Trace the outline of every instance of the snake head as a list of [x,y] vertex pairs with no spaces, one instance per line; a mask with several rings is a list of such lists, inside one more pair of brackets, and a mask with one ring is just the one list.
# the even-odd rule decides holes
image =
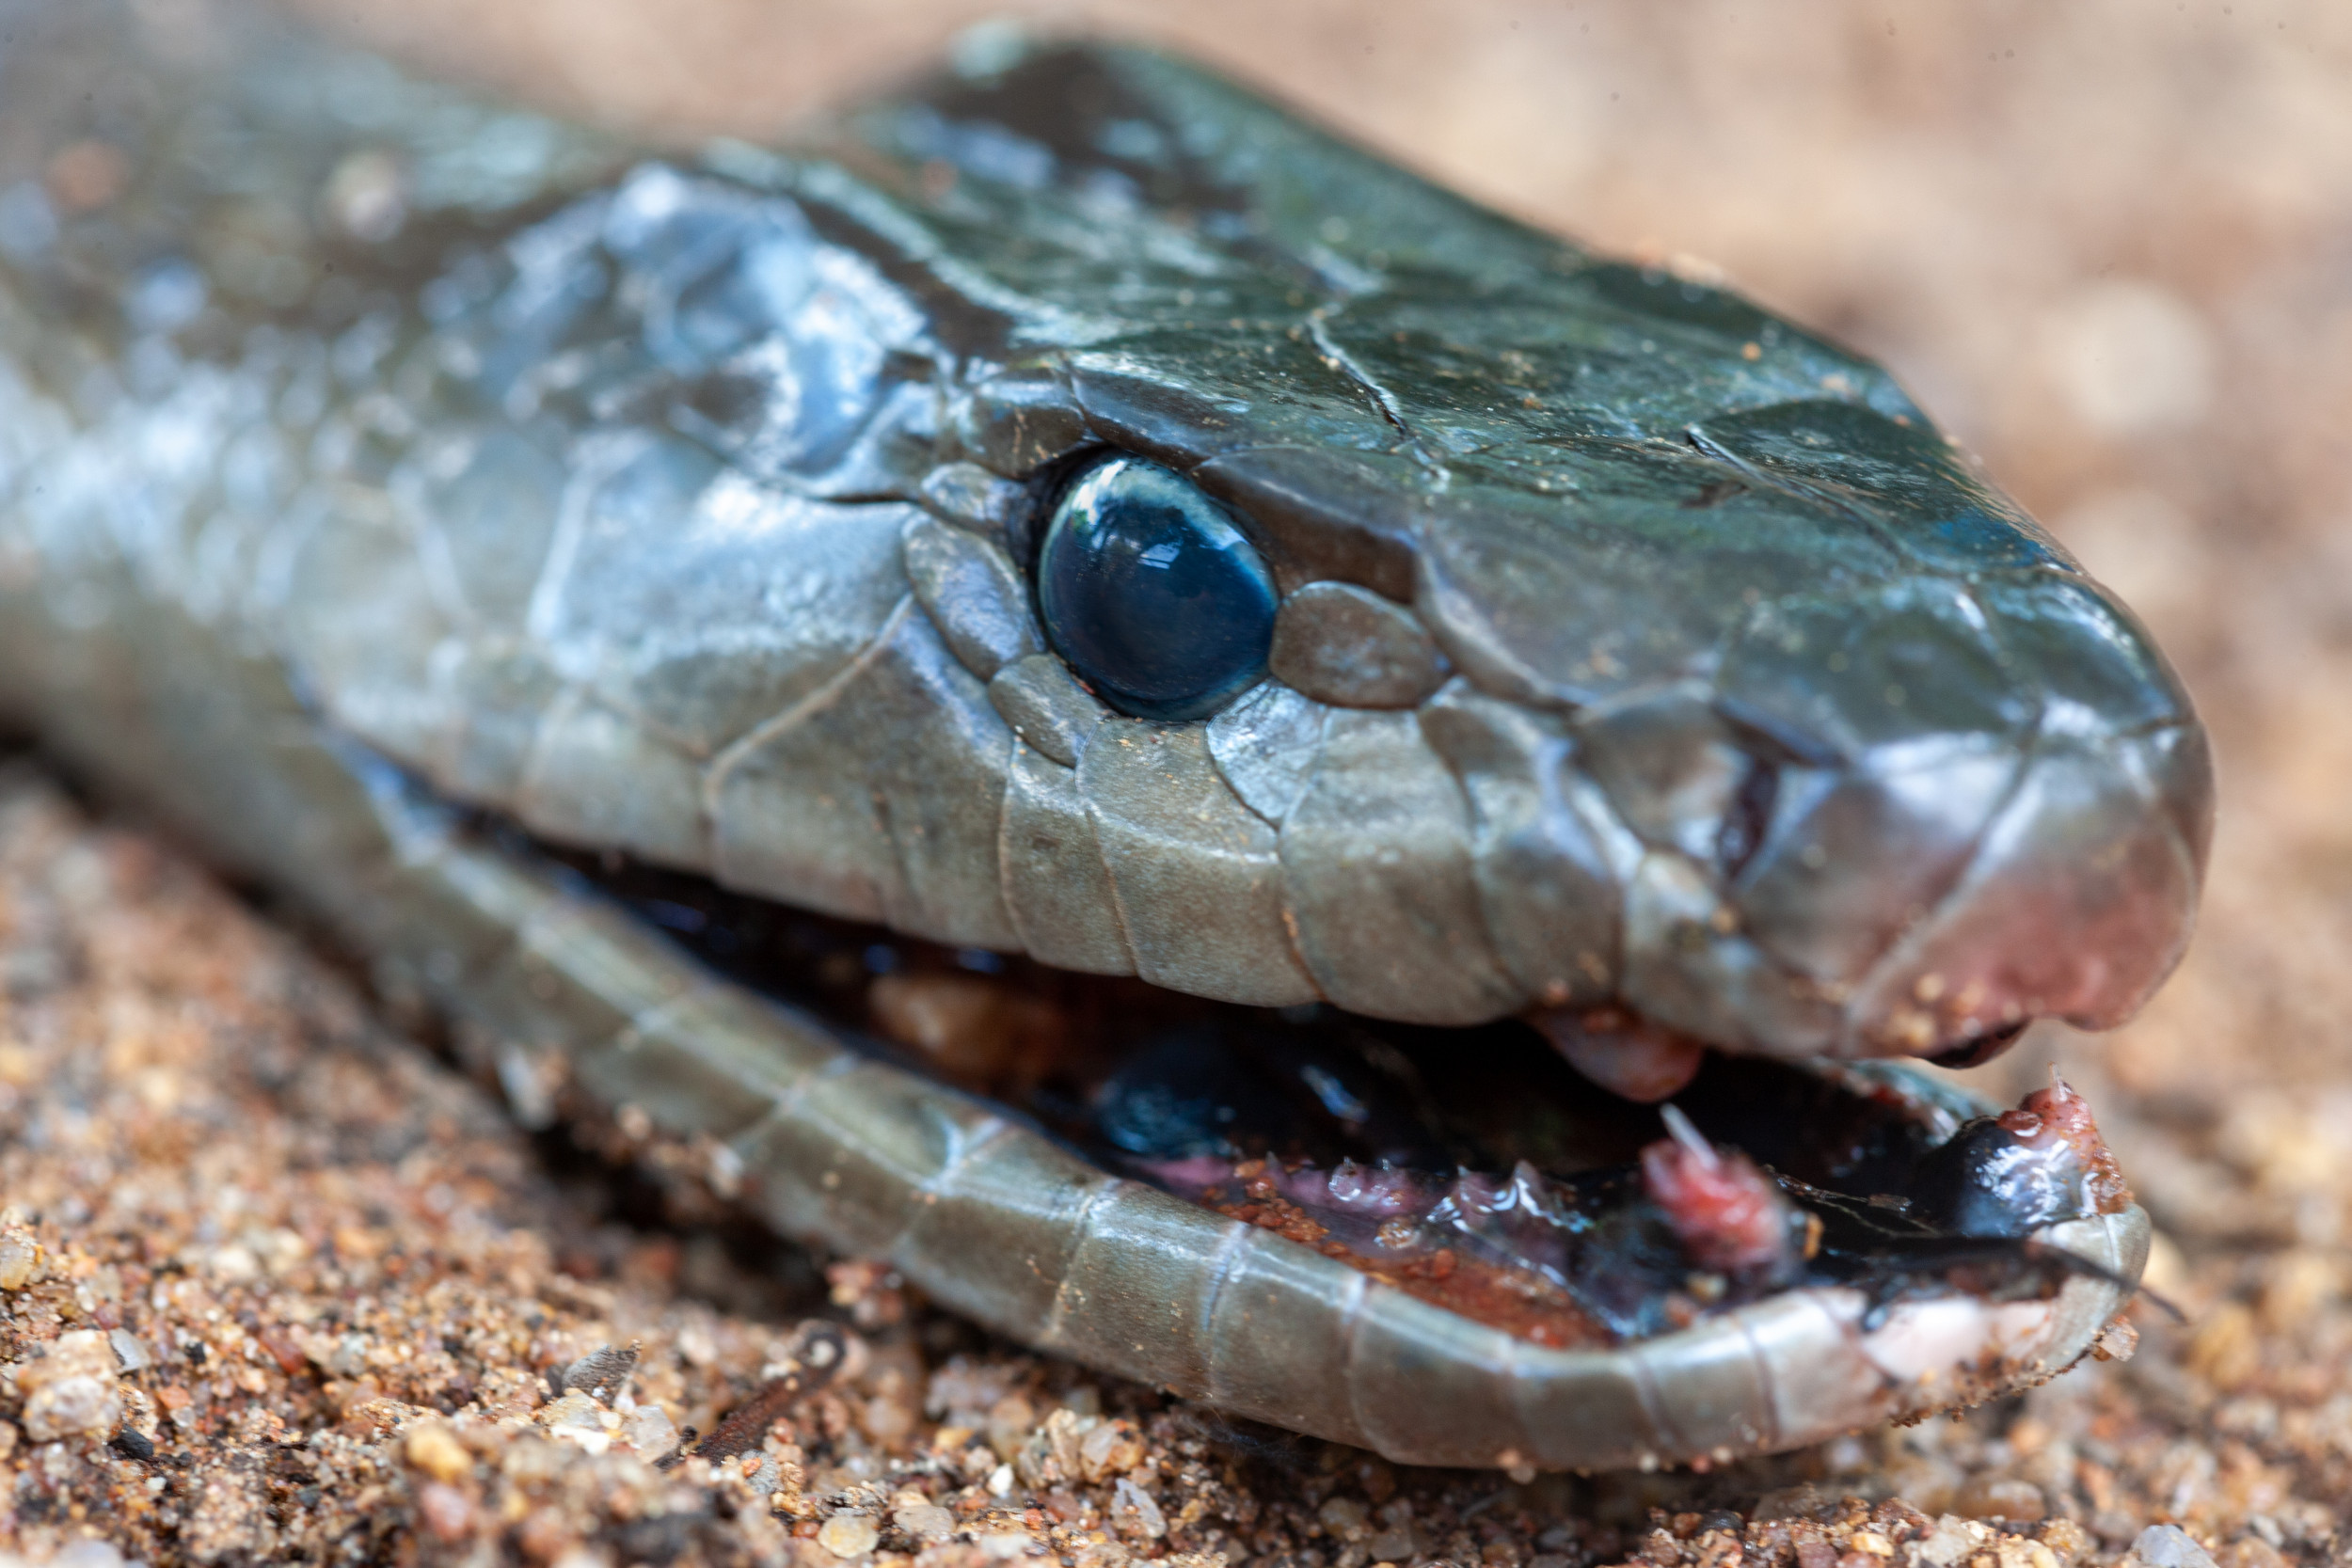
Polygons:
[[[1033,487],[1012,554],[1034,562],[1066,476],[1125,453],[1188,483],[1255,545],[1279,593],[1259,684],[1190,719],[1216,767],[1200,788],[1240,802],[1265,834],[1255,898],[1161,877],[1201,957],[1161,965],[1182,988],[1455,1024],[1524,1010],[1555,1022],[1613,1003],[1699,1043],[1778,1054],[1981,1056],[2043,1015],[2104,1028],[2131,1015],[2174,966],[2188,937],[2210,831],[2211,764],[2190,701],[2142,626],[2018,506],[1987,485],[1883,371],[1713,285],[1599,259],[1410,181],[1175,63],[1147,53],[1087,48],[997,62],[866,124],[877,143],[955,169],[952,202],[1028,206],[1089,191],[1094,228],[1061,259],[1066,274],[1117,268],[1120,292],[1070,292],[1097,309],[1076,347],[1025,354],[1019,319],[1003,328],[1000,368],[961,392],[954,418],[972,454]],[[1120,729],[1120,744],[1190,752],[1186,742]],[[1246,852],[1219,827],[1196,858]],[[1194,852],[1174,834],[1156,846],[1173,865]]]
[[[1237,1003],[1320,1003],[1403,1022],[1459,1025],[1525,1015],[1581,1038],[1607,1008],[1690,1045],[1787,1055],[1976,1054],[2038,1016],[2116,1023],[2164,978],[2187,940],[2212,793],[2204,738],[2180,685],[2130,613],[1969,467],[1883,371],[1713,285],[1600,259],[1403,174],[1197,70],[1146,51],[1081,46],[998,55],[844,122],[832,161],[719,148],[696,169],[647,163],[433,285],[407,357],[437,378],[384,452],[401,507],[308,533],[289,557],[285,642],[339,724],[548,840],[615,848],[780,902]],[[326,608],[359,575],[381,580],[382,623]]]

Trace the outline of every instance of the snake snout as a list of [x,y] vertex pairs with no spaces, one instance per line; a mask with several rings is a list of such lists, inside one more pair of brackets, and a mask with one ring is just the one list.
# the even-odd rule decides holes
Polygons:
[[1836,1049],[1842,1054],[1948,1055],[2046,1016],[2103,1028],[2128,1019],[2170,971],[2186,944],[2202,872],[2211,809],[2211,771],[2203,736],[2177,683],[2119,605],[2072,573],[2039,572],[1989,585],[1911,584],[1883,594],[1872,613],[1837,620],[1798,605],[1763,617],[1726,664],[1724,704],[1817,748],[1778,769],[1770,825],[1745,863],[1728,868],[1727,895],[1745,935],[1842,1014]]
[[2087,1028],[2112,1028],[2134,1014],[2170,972],[2187,943],[2201,877],[2211,794],[2210,766],[2201,731],[2187,722],[2137,735],[2050,737],[2036,747],[1956,884],[1882,959],[1851,999],[1853,1033],[1871,1053],[1938,1054],[2038,1017],[2055,1016]]

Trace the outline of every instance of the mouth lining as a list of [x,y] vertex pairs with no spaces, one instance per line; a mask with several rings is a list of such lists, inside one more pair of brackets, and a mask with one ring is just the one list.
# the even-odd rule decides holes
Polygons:
[[501,822],[481,823],[503,847],[564,867],[739,984],[821,1018],[856,1048],[983,1100],[1103,1168],[1291,1239],[1433,1304],[1546,1347],[1604,1348],[1661,1335],[1792,1288],[1842,1285],[1863,1291],[1876,1318],[1902,1300],[1958,1294],[1987,1301],[2046,1299],[2072,1275],[2106,1271],[2033,1239],[2042,1226],[2121,1209],[2130,1198],[2096,1140],[2042,1135],[2027,1112],[1966,1119],[1870,1064],[1804,1066],[1709,1053],[1696,1077],[1664,1107],[1626,1100],[1580,1076],[1534,1026],[1514,1019],[1463,1029],[1395,1024],[1319,1005],[1276,1009],[1209,1001],[1124,978],[1056,970],[1025,958],[956,948],[721,889],[707,879],[603,852],[551,846]]

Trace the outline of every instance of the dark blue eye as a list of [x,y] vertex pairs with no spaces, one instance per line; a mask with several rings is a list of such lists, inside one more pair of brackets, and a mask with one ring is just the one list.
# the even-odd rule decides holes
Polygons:
[[1263,675],[1279,597],[1267,566],[1224,509],[1174,471],[1139,458],[1116,454],[1084,469],[1068,482],[1055,506],[1038,561],[1039,597],[1044,626],[1054,648],[1082,680],[1111,705],[1138,718],[1193,720],[1213,713]]

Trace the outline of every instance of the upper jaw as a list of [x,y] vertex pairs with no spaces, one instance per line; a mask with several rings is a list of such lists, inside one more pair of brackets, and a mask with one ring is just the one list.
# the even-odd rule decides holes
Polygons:
[[[1775,605],[1707,678],[1664,683],[1577,711],[1499,697],[1459,674],[1411,711],[1334,708],[1274,685],[1206,727],[1210,757],[1243,801],[1274,826],[1295,941],[1322,996],[1352,1010],[1437,1024],[1617,1002],[1706,1045],[1787,1056],[1947,1055],[2047,1015],[2105,1028],[2135,1012],[2177,962],[2193,921],[2211,812],[2211,770],[2201,728],[2143,641],[2078,579],[2045,578],[2004,596],[1932,581],[1812,622]],[[1930,682],[1957,671],[1984,676],[1985,691],[1946,696]],[[1269,738],[1301,749],[1286,768],[1267,762]],[[2104,672],[2080,655],[2122,649]],[[1915,683],[1901,703],[1884,701],[1897,677]]]
[[[2042,572],[1991,584],[1918,583],[1845,610],[1841,627],[1820,606],[1772,607],[1718,670],[1706,713],[1683,727],[1773,778],[1754,847],[1737,865],[1653,851],[1629,894],[1627,1000],[1659,1020],[1722,1044],[1784,1054],[1945,1056],[2043,1016],[2105,1029],[2130,1018],[2176,965],[2190,935],[2209,840],[2214,784],[2205,736],[2177,682],[2121,607],[2078,577]],[[1618,734],[1640,730],[1619,719],[1597,726],[1601,771]],[[1704,836],[1705,810],[1646,832]],[[1740,765],[1716,759],[1713,772],[1729,779]]]
[[2210,769],[2201,731],[2189,722],[2134,734],[2040,737],[2013,759],[1955,745],[1938,767],[1809,781],[1756,859],[1726,886],[1704,864],[1669,849],[1647,853],[1629,891],[1625,1000],[1653,1020],[1721,1045],[1783,1054],[1942,1056],[2040,1017],[2059,1017],[2085,1028],[2110,1028],[2133,1015],[2175,966],[2192,930],[2210,806]]
[[[2214,793],[2205,736],[2180,682],[2127,610],[2072,565],[2023,515],[1963,473],[1936,471],[1901,495],[1871,496],[1782,472],[1732,434],[1679,455],[1647,444],[1605,455],[1629,477],[1688,498],[1613,502],[1599,480],[1584,496],[1539,497],[1470,481],[1439,502],[1413,497],[1392,460],[1279,449],[1227,451],[1195,471],[1256,519],[1282,561],[1406,599],[1456,676],[1413,712],[1345,719],[1376,750],[1453,773],[1462,819],[1339,903],[1345,929],[1320,932],[1312,910],[1300,922],[1322,993],[1343,1006],[1438,1022],[1615,1001],[1712,1046],[1783,1055],[1947,1055],[2041,1016],[2105,1028],[2130,1017],[2169,973],[2186,945],[2203,872]],[[1410,956],[1402,914],[1440,886],[1471,918],[1437,923],[1489,950],[1483,981],[1453,956]],[[1728,467],[1746,487],[1724,499],[1697,482]]]

